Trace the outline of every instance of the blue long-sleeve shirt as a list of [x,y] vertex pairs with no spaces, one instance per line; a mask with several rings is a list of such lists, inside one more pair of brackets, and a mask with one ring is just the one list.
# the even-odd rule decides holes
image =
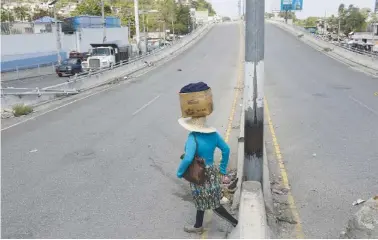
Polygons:
[[[182,178],[189,165],[191,164],[197,151],[197,155],[205,160],[206,166],[212,166],[214,163],[214,153],[216,148],[220,149],[222,153],[222,159],[219,167],[222,174],[227,174],[227,167],[229,159],[230,151],[229,147],[222,137],[218,132],[210,133],[205,133],[191,132],[188,136],[185,146],[185,155],[181,162],[177,171],[177,177]],[[196,144],[194,136],[195,135],[197,141],[197,145],[198,149],[196,149]]]

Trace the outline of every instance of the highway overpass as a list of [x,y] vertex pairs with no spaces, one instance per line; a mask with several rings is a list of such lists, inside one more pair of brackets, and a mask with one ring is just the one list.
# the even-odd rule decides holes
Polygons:
[[[183,226],[194,222],[195,211],[187,184],[175,176],[176,171],[187,133],[176,123],[180,115],[178,97],[179,88],[190,82],[205,81],[212,87],[215,101],[215,112],[209,120],[223,135],[230,131],[231,159],[235,159],[240,98],[233,117],[232,112],[237,80],[240,75],[240,36],[238,24],[221,24],[216,26],[196,45],[170,62],[142,76],[94,93],[12,127],[3,120],[2,143],[2,238],[198,238],[198,235],[189,235],[183,232]],[[378,80],[336,61],[300,42],[297,38],[274,26],[266,24],[265,74],[265,94],[269,109],[269,114],[287,171],[293,197],[301,220],[300,225],[306,238],[337,238],[353,209],[352,202],[359,198],[368,198],[378,192],[378,127],[378,97],[373,94],[378,91]],[[229,227],[214,215],[209,226],[208,238],[224,238]],[[272,175],[276,167],[270,129],[266,128],[265,139]],[[285,234],[277,232],[287,237],[295,237],[295,232]],[[229,126],[229,118],[235,118]]]

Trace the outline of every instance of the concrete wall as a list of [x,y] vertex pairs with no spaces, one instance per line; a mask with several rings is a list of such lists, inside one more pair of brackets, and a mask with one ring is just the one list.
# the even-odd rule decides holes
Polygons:
[[[35,34],[1,35],[1,70],[4,71],[17,68],[23,68],[39,64],[50,63],[56,61],[57,57],[56,46],[57,43],[55,33],[54,33]],[[90,43],[98,43],[102,42],[103,36],[103,29],[84,29],[79,33],[69,35],[61,34],[61,42],[62,46],[61,53],[62,59],[67,58],[69,52],[73,50],[85,52],[90,48]],[[126,26],[122,28],[111,28],[107,29],[107,41],[112,41],[119,40],[126,44],[128,43],[128,30]]]

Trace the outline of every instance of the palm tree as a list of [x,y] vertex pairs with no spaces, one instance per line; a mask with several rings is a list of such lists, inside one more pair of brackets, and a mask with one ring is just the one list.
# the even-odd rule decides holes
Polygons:
[[340,4],[338,8],[338,12],[339,16],[342,15],[345,11],[345,5],[344,4]]

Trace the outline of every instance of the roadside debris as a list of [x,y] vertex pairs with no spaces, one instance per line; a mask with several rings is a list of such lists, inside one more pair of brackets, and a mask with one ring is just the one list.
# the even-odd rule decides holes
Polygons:
[[349,219],[348,224],[345,230],[341,233],[340,238],[349,239],[378,239],[378,195],[366,201],[354,215]]
[[279,221],[284,222],[291,224],[297,224],[297,220],[296,222],[291,216],[281,215],[279,216],[278,216],[275,218]]
[[2,113],[1,112],[1,117],[2,119],[6,119],[9,118],[14,117],[13,111],[12,110],[4,109]]
[[285,188],[277,189],[274,188],[273,190],[272,188],[272,192],[279,195],[284,195],[288,193],[289,191],[289,189]]
[[150,62],[144,61],[145,65],[146,63],[148,67],[155,65],[154,64]]
[[178,69],[177,71],[182,71],[182,69]]
[[30,150],[30,153],[34,153],[38,151],[37,149],[32,149],[34,150]]
[[229,184],[227,188],[230,190],[236,189],[237,184],[238,180],[238,178],[237,178],[233,180],[232,180],[230,184]]
[[313,153],[312,156],[315,157],[317,156],[316,153]]
[[237,189],[237,185],[238,179],[236,176],[237,174],[236,170],[230,170],[223,178],[222,185],[221,183],[222,191],[222,196],[221,203],[222,205],[232,203],[233,197],[233,195]]
[[352,206],[360,205],[360,204],[365,202],[366,201],[362,199],[358,199],[352,203],[354,205]]
[[220,202],[222,206],[223,205],[227,204],[231,201],[227,198],[225,197],[223,197]]

